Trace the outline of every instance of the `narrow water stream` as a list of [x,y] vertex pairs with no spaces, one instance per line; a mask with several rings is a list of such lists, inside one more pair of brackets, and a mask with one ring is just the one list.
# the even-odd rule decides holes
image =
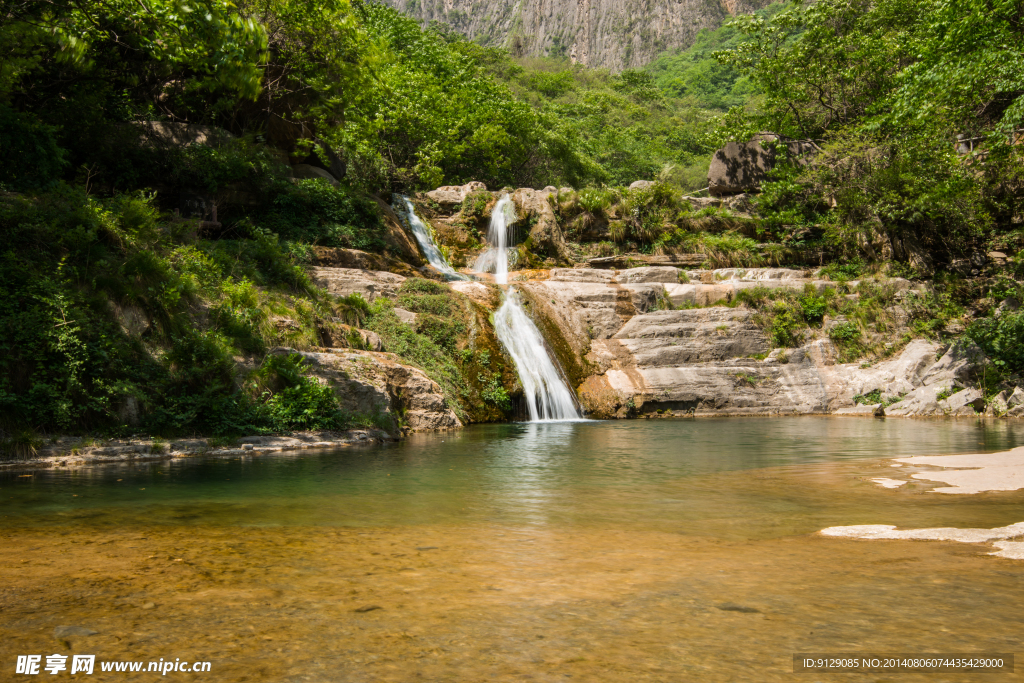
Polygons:
[[416,213],[415,208],[409,198],[401,195],[394,195],[394,203],[398,214],[404,217],[423,253],[431,265],[441,272],[451,280],[466,280],[466,276],[459,273],[449,264],[434,240],[429,228]]
[[516,221],[515,208],[511,197],[506,194],[501,197],[493,208],[487,235],[489,247],[474,263],[473,270],[483,273],[494,273],[496,284],[508,284],[508,250],[510,238],[509,231]]

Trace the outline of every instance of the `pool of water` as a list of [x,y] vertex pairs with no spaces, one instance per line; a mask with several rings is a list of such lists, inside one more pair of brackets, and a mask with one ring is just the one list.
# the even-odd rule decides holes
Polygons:
[[[917,481],[892,491],[873,484],[872,477],[907,478],[914,468],[893,468],[887,457],[1005,450],[1024,444],[1024,426],[1009,422],[880,420],[810,417],[493,425],[366,448],[233,458],[190,458],[158,463],[0,473],[0,668],[12,671],[18,654],[95,654],[98,661],[210,661],[209,680],[224,682],[357,683],[440,681],[792,682],[794,653],[1005,653],[1017,650],[1024,635],[1024,562],[989,556],[990,546],[955,543],[834,539],[812,533],[826,526],[867,523],[925,526],[990,527],[1024,521],[1024,491],[951,496],[930,491],[939,484]],[[1019,681],[1021,673],[900,674],[803,674],[807,681]],[[79,626],[95,634],[56,637],[57,626]],[[124,681],[125,673],[103,673],[96,664],[95,682]],[[193,680],[194,674],[170,674],[167,680]]]
[[[62,468],[0,474],[0,512],[4,524],[121,524],[136,517],[153,524],[400,526],[443,523],[608,526],[673,530],[706,535],[760,537],[814,531],[823,525],[882,522],[872,494],[873,484],[856,485],[857,477],[842,477],[843,496],[835,501],[836,464],[857,470],[857,463],[902,456],[1003,450],[1024,444],[1024,425],[1004,422],[809,418],[619,421],[489,425],[443,434],[415,435],[400,443],[322,452],[230,458],[211,457],[73,470]],[[1014,507],[968,497],[911,495],[921,484],[893,498],[883,516],[905,524],[969,523],[979,525],[1016,522]],[[793,487],[794,477],[806,485]]]

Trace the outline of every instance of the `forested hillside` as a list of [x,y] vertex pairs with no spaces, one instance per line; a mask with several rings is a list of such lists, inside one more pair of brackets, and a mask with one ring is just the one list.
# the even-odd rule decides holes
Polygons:
[[[527,58],[473,43],[440,25],[427,29],[385,5],[343,0],[151,0],[0,0],[0,154],[0,229],[4,235],[0,288],[0,429],[221,434],[374,424],[374,416],[347,414],[292,361],[265,356],[270,347],[316,348],[341,327],[376,330],[397,353],[436,379],[463,419],[474,404],[491,420],[506,416],[514,382],[489,360],[451,342],[475,327],[472,303],[419,284],[403,290],[409,305],[425,316],[415,330],[403,328],[384,304],[334,298],[309,278],[317,248],[359,249],[408,274],[423,260],[395,243],[390,195],[479,181],[490,187],[572,188],[551,201],[558,225],[572,248],[556,254],[522,245],[524,264],[555,266],[572,255],[701,252],[718,264],[830,266],[847,278],[882,271],[933,282],[935,295],[923,309],[920,335],[970,335],[994,358],[999,372],[1024,372],[1024,316],[1009,301],[1020,301],[1024,187],[1024,10],[1018,1],[868,0],[778,4],[699,36],[688,50],[667,52],[647,67],[615,73],[572,64],[566,56]],[[718,203],[684,197],[703,188],[712,152],[729,140],[744,142],[760,130],[816,142],[814,158],[788,158],[781,142],[771,179],[731,211]],[[628,190],[634,180],[656,181],[653,187]]]

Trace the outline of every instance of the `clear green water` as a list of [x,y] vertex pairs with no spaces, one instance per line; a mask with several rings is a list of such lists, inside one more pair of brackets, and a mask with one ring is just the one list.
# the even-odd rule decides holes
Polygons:
[[8,527],[51,524],[120,525],[130,521],[151,524],[399,526],[429,524],[579,525],[660,530],[726,538],[765,538],[812,531],[834,524],[885,523],[904,525],[990,526],[1022,521],[1018,494],[956,496],[928,493],[924,483],[882,493],[863,477],[899,475],[877,459],[911,455],[995,451],[1024,445],[1024,425],[1005,422],[884,420],[804,417],[800,418],[628,421],[478,426],[454,433],[415,436],[397,444],[319,452],[237,458],[199,458],[74,470],[64,468],[0,474],[0,523]]

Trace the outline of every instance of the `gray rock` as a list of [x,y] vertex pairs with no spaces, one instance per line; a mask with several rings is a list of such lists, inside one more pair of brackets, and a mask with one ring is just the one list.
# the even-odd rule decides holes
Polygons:
[[[770,144],[780,140],[780,136],[773,133],[760,133],[746,143],[731,142],[713,154],[708,173],[709,193],[714,196],[721,196],[759,190],[775,163],[776,153]],[[790,157],[804,164],[820,149],[812,141],[783,140]]]
[[621,284],[650,283],[664,283],[679,284],[681,269],[670,266],[646,266],[623,270],[618,272],[615,279]]
[[211,126],[173,122],[148,121],[133,123],[142,133],[144,146],[182,147],[193,145],[201,145],[215,147],[232,140],[235,136],[223,129]]
[[536,250],[562,262],[567,262],[571,260],[560,225],[549,202],[550,192],[521,188],[512,193],[512,198],[517,210],[518,219],[533,222],[530,232],[530,237]]
[[352,350],[334,350],[327,352],[297,352],[291,349],[275,348],[270,353],[299,353],[309,363],[311,375],[332,388],[341,408],[347,412],[378,416],[391,420],[397,427],[399,415],[408,428],[414,431],[428,431],[461,428],[462,423],[447,402],[440,387],[420,370],[404,364],[395,354]]
[[327,180],[333,186],[338,186],[338,180],[328,171],[319,167],[307,164],[298,164],[292,167],[293,178],[297,180],[306,179],[320,179]]
[[1014,390],[1007,399],[1006,403],[1008,407],[1013,408],[1019,406],[1024,405],[1024,389],[1018,386]]
[[769,342],[763,332],[751,322],[752,312],[744,309],[711,308],[704,309],[670,310],[654,311],[633,317],[613,337],[629,350],[638,365],[646,367],[660,367],[744,357],[766,353],[770,350]]
[[326,289],[335,296],[347,296],[354,293],[360,293],[369,303],[379,296],[391,298],[395,297],[400,286],[405,282],[406,278],[392,272],[347,268],[319,267],[314,266],[309,268],[310,275],[316,284]]
[[1013,297],[1007,297],[1001,301],[997,309],[996,314],[998,316],[1006,312],[1016,312],[1020,307],[1020,301]]
[[393,309],[395,313],[402,322],[415,327],[418,317],[417,313],[396,307]]
[[887,415],[896,416],[923,416],[940,415],[944,412],[937,399],[937,395],[942,391],[948,388],[940,384],[935,385],[922,386],[909,393],[899,402],[890,406],[887,410]]
[[617,282],[616,273],[606,270],[582,268],[573,269],[563,268],[554,268],[549,271],[549,281],[556,282],[581,282],[611,284]]
[[961,340],[951,346],[948,350],[928,371],[922,379],[922,385],[954,382],[963,385],[968,383],[972,377],[977,366],[985,360],[984,353],[973,342]]
[[473,192],[484,191],[488,190],[483,182],[472,181],[462,186],[446,186],[427,192],[426,196],[444,208],[451,209],[461,205],[467,195]]
[[886,414],[883,405],[879,404],[869,405],[860,404],[848,407],[838,409],[832,414],[840,416],[867,416],[882,417]]
[[54,628],[53,636],[57,639],[66,639],[71,637],[90,636],[97,634],[98,631],[79,626],[63,625]]
[[985,410],[985,402],[982,394],[978,389],[968,388],[958,392],[939,402],[940,407],[949,414],[960,416],[972,416],[981,413]]
[[1006,413],[1008,409],[1007,402],[1008,395],[1006,391],[1002,391],[990,400],[986,408],[986,414],[998,417],[1000,417]]
[[653,181],[643,180],[638,180],[633,182],[629,186],[629,190],[640,190],[647,189],[654,186],[655,183]]

